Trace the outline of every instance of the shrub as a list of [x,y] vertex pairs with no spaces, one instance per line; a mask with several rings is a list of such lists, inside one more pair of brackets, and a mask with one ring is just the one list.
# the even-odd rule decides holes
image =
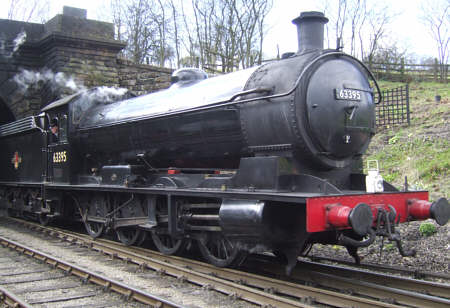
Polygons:
[[395,249],[394,243],[387,243],[384,247],[385,250],[390,251]]
[[424,222],[423,224],[422,222],[419,228],[419,232],[420,232],[422,236],[430,236],[437,232],[436,228],[434,224],[429,222]]

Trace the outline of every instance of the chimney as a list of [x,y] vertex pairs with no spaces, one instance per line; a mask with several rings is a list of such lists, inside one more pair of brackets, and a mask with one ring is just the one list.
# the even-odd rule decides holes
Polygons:
[[63,6],[63,15],[64,15],[85,19],[87,18],[87,11],[86,9],[74,8],[76,7]]
[[322,12],[310,11],[312,12],[302,12],[299,17],[298,17],[292,21],[297,27],[298,39],[298,53],[304,52],[308,50],[323,49],[324,31],[324,24],[328,23],[328,18],[326,18]]

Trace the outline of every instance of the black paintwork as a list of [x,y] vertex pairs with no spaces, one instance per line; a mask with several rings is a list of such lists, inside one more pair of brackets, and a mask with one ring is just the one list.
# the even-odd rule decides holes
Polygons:
[[[373,133],[374,118],[372,94],[364,71],[352,57],[332,52],[314,51],[280,61],[268,63],[258,68],[236,73],[236,78],[239,82],[233,81],[233,74],[198,81],[190,86],[173,88],[153,94],[112,103],[89,101],[86,95],[81,95],[70,103],[70,116],[71,122],[70,141],[84,157],[89,157],[88,169],[117,164],[136,164],[141,154],[153,168],[221,168],[238,169],[240,158],[262,155],[294,156],[296,160],[306,166],[315,163],[317,167],[304,169],[335,168],[344,168],[358,158],[367,146]],[[364,90],[361,101],[350,103],[358,105],[350,120],[348,103],[334,98],[335,88],[347,88]],[[215,91],[204,93],[205,87],[212,86]],[[270,94],[259,91],[254,89],[270,89]],[[245,95],[244,91],[254,92]],[[236,99],[237,93],[243,93]]]
[[0,160],[2,164],[0,175],[0,181],[23,182],[40,182],[44,180],[42,176],[46,166],[43,151],[46,147],[46,136],[39,127],[35,117],[30,117],[0,127]]
[[[156,205],[167,219],[163,224],[173,238],[182,238],[188,230],[216,230],[220,226],[228,237],[280,251],[295,259],[307,243],[305,199],[309,197],[343,193],[353,189],[364,190],[360,175],[352,175],[374,132],[374,102],[368,79],[369,71],[356,59],[338,51],[322,49],[323,23],[327,21],[321,14],[304,14],[297,21],[301,26],[298,53],[256,67],[208,79],[201,71],[190,69],[180,70],[174,74],[174,83],[169,89],[138,97],[123,96],[112,101],[99,99],[95,90],[73,95],[54,102],[43,109],[39,128],[23,129],[21,122],[14,122],[13,127],[0,126],[9,136],[0,136],[0,144],[8,151],[2,151],[3,172],[0,180],[11,186],[28,182],[42,189],[34,214],[48,213],[56,216],[62,213],[61,204],[68,204],[72,212],[81,214],[82,206],[95,214],[100,201],[117,197],[113,206],[121,206],[135,197],[136,209],[150,198],[155,208],[147,211],[154,228],[162,222],[156,219]],[[189,207],[197,207],[195,213],[219,220],[209,224],[191,225]],[[57,140],[52,140],[47,123],[58,117],[61,132]],[[356,100],[346,100],[336,94],[337,88],[357,91],[361,97]],[[20,171],[12,169],[11,159],[15,151],[24,152]],[[21,192],[6,189],[6,197],[19,203],[27,198],[10,197],[11,193],[24,196]],[[357,228],[364,215],[356,215],[351,219]],[[168,167],[176,174],[166,174]],[[96,217],[102,221],[110,221],[105,217]],[[93,196],[99,203],[91,203]],[[226,172],[216,175],[218,169]]]

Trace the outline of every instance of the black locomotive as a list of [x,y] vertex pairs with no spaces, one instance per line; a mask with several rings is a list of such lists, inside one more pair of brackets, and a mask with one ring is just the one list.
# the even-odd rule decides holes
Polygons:
[[[450,216],[450,208],[445,198],[429,204],[427,192],[398,191],[388,183],[378,182],[374,193],[366,184],[366,176],[361,173],[361,157],[375,132],[374,93],[369,79],[378,90],[377,84],[367,67],[358,60],[337,50],[323,50],[323,26],[328,20],[319,12],[305,12],[293,21],[298,27],[299,49],[297,53],[257,67],[209,79],[201,70],[181,69],[174,72],[170,89],[138,97],[120,97],[113,101],[95,98],[96,89],[66,97],[45,107],[40,115],[23,119],[0,127],[1,162],[0,187],[1,203],[11,214],[38,218],[44,225],[54,218],[63,217],[82,220],[91,236],[98,237],[106,230],[115,230],[120,241],[128,245],[141,243],[149,233],[157,248],[165,254],[181,253],[188,242],[196,242],[203,256],[211,263],[221,267],[239,264],[248,252],[269,251],[287,257],[289,270],[294,264],[298,256],[314,243],[341,244],[358,260],[357,247],[371,245],[376,235],[388,236],[397,242],[402,255],[412,254],[402,250],[399,237],[395,235],[395,223],[432,217],[443,226]],[[56,137],[48,128],[51,122],[60,128]]]

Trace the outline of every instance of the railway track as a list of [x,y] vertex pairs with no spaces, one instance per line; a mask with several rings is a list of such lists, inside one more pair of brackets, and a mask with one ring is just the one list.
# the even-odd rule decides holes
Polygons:
[[[0,285],[5,286],[0,289],[2,293],[4,302],[11,307],[58,307],[61,302],[65,303],[64,307],[88,306],[95,307],[146,307],[150,306],[154,307],[179,308],[180,306],[146,292],[137,289],[75,265],[19,243],[0,237],[0,244],[3,250],[9,249],[31,258],[18,257],[16,253],[1,251],[0,266],[1,270],[0,279]],[[76,302],[76,306],[70,306],[72,302]],[[75,277],[80,279],[73,279]]]
[[55,228],[50,228],[24,221],[13,220],[35,231],[39,230],[58,239],[85,246],[114,258],[121,259],[137,265],[142,269],[146,268],[173,276],[179,279],[197,284],[261,306],[288,307],[332,306],[343,307],[397,307],[407,305],[414,307],[448,307],[450,303],[448,296],[450,288],[449,284],[432,283],[421,280],[397,277],[354,270],[313,262],[301,263],[295,268],[292,277],[287,278],[281,272],[282,268],[266,256],[253,257],[246,267],[247,272],[217,268],[205,263],[182,258],[165,256],[153,251],[137,247],[126,247],[119,243],[103,239],[93,240],[87,236]]
[[411,278],[420,279],[430,279],[443,280],[450,284],[450,275],[445,273],[437,273],[419,270],[415,270],[407,268],[397,266],[385,265],[370,263],[361,262],[360,264],[355,264],[354,261],[317,256],[311,256],[310,258],[312,262],[318,263],[329,262],[334,264],[347,265],[353,267],[370,270],[383,272],[384,273],[400,274],[403,276],[407,276]]
[[[433,282],[394,275],[365,271],[359,269],[344,267],[336,265],[321,264],[315,262],[301,261],[292,272],[291,277],[295,282],[316,286],[339,290],[351,294],[372,298],[376,298],[386,302],[415,307],[449,307],[450,303],[450,284]],[[259,268],[264,268],[265,274],[276,277],[282,275],[282,271],[278,267],[273,264],[274,260],[265,256],[256,256],[252,261],[252,266]]]

